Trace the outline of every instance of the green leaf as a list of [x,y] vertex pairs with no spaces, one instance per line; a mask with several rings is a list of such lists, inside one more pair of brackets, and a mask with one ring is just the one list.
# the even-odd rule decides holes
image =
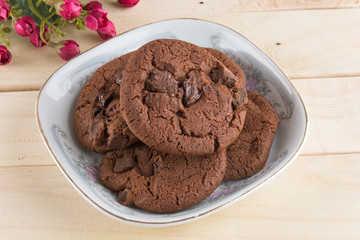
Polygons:
[[78,30],[85,30],[84,26],[83,25],[84,21],[78,18],[76,20],[76,26]]
[[8,39],[7,38],[3,38],[3,39],[7,48],[8,47],[10,46],[10,43]]
[[[21,15],[24,16],[28,16],[34,19],[35,23],[38,25],[40,25],[40,19],[39,19],[33,14],[28,5],[28,0],[9,0],[10,7],[11,6],[15,6],[13,5],[18,4],[19,10],[22,10]],[[36,10],[45,18],[46,18],[52,14],[50,13],[49,12],[50,6],[41,1],[39,1],[40,3],[40,5],[36,7]],[[57,16],[53,16],[50,20],[50,22],[52,22],[61,16],[55,15]],[[32,1],[35,2],[34,0]]]
[[3,28],[2,31],[6,33],[10,33],[11,32],[11,28],[7,27]]
[[51,32],[49,31],[47,31],[45,35],[47,39],[50,39],[51,37]]

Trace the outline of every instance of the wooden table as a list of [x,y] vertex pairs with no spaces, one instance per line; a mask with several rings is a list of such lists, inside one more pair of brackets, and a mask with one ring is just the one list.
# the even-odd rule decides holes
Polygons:
[[[252,1],[242,0],[184,0],[180,1],[142,0],[135,8],[123,9],[113,0],[107,0],[102,2],[110,18],[115,24],[118,33],[149,23],[165,19],[184,17],[199,18],[223,24],[241,33],[260,47],[277,63],[290,78],[301,94],[308,109],[310,120],[310,131],[307,143],[299,158],[283,173],[261,189],[231,206],[203,219],[173,227],[153,228],[138,227],[118,222],[100,213],[80,196],[60,172],[43,144],[35,122],[35,101],[39,88],[54,71],[64,63],[50,48],[35,49],[26,39],[11,34],[13,61],[8,65],[0,66],[0,239],[106,239],[141,239],[348,239],[360,239],[360,2],[356,0],[301,0],[256,0]],[[92,31],[80,32],[69,27],[67,38],[76,40],[80,45],[82,51],[101,43],[101,39]]]

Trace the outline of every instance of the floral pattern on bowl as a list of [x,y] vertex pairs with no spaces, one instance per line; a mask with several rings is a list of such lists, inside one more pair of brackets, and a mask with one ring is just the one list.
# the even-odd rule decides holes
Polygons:
[[[87,201],[104,213],[118,220],[136,224],[155,225],[166,225],[177,224],[205,216],[230,204],[256,189],[277,174],[296,158],[300,151],[307,135],[308,121],[305,107],[299,95],[288,79],[274,63],[259,49],[241,35],[223,26],[205,21],[189,19],[178,19],[159,22],[138,28],[116,37],[84,53],[70,61],[54,73],[43,86],[39,93],[36,110],[38,126],[41,134],[48,149],[61,170],[67,178]],[[247,79],[247,89],[256,91],[266,97],[274,107],[280,117],[281,122],[273,144],[267,164],[260,172],[246,179],[224,182],[206,199],[193,207],[173,213],[163,214],[157,214],[123,206],[117,203],[116,194],[105,187],[99,179],[99,166],[101,159],[101,154],[90,152],[81,146],[74,132],[73,123],[74,105],[83,86],[97,68],[116,57],[135,50],[145,43],[160,38],[173,38],[191,42],[203,47],[212,47],[225,53],[244,69]]]

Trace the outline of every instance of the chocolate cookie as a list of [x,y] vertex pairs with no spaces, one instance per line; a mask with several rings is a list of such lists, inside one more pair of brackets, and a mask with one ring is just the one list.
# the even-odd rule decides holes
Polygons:
[[242,131],[234,143],[227,148],[227,169],[224,177],[224,181],[238,179],[248,177],[260,171],[265,166],[277,128],[280,122],[276,112],[264,97],[254,92],[248,91],[247,113],[243,130]]
[[111,61],[98,69],[87,82],[79,96],[75,107],[74,118],[74,124],[76,133],[83,146],[92,151],[99,152],[103,152],[128,146],[138,140],[130,131],[120,113],[119,92],[121,78],[123,70],[131,54],[127,54]]
[[215,49],[210,48],[206,48],[207,51],[225,65],[230,71],[234,73],[237,78],[239,79],[239,83],[242,88],[245,88],[246,82],[246,77],[244,72],[241,67],[237,64],[229,57],[225,54]]
[[177,40],[155,40],[141,47],[135,54],[131,56],[125,69],[120,91],[120,103],[123,116],[131,131],[143,142],[149,146],[160,151],[178,155],[200,155],[209,154],[224,149],[234,141],[242,130],[246,113],[246,109],[243,104],[246,99],[246,91],[243,87],[242,79],[238,79],[236,75],[204,49],[192,44]]
[[118,200],[122,205],[131,206],[135,206],[148,211],[161,213],[178,211],[196,204],[202,201],[214,191],[222,181],[226,167],[226,156],[225,151],[205,156],[177,156],[159,152],[141,143],[138,143],[126,149],[111,151],[104,154],[100,166],[100,173],[101,179],[107,187],[118,192]]

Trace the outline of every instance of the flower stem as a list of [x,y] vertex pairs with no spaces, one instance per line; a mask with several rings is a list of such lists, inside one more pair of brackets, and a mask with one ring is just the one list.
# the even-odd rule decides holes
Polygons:
[[50,41],[48,41],[48,46],[54,48],[55,48],[55,44],[56,45],[54,42]]
[[45,30],[45,21],[41,21],[40,30],[40,35],[39,35],[41,40],[46,44],[49,42],[47,41],[46,41],[43,35],[45,34],[43,34]]
[[4,35],[6,34],[3,34],[0,30],[0,41],[2,39],[7,47],[9,47],[10,46],[8,38]]
[[57,14],[54,12],[52,14],[48,16],[48,17],[44,20],[48,22],[48,18],[49,19],[55,15]]
[[44,21],[44,19],[42,15],[37,11],[33,4],[32,0],[28,0],[28,4],[31,11],[42,21]]
[[[42,22],[46,23],[48,26],[52,28],[57,32],[63,35],[65,35],[65,33],[60,30],[54,25],[50,22],[47,20],[51,17],[54,16],[54,13],[49,16],[49,17],[45,19],[36,9],[33,4],[32,0],[28,0],[28,4],[30,9],[41,21]],[[40,37],[42,41],[46,44],[47,44],[47,42],[44,38],[43,35],[44,29],[43,27],[41,32],[40,30]]]

